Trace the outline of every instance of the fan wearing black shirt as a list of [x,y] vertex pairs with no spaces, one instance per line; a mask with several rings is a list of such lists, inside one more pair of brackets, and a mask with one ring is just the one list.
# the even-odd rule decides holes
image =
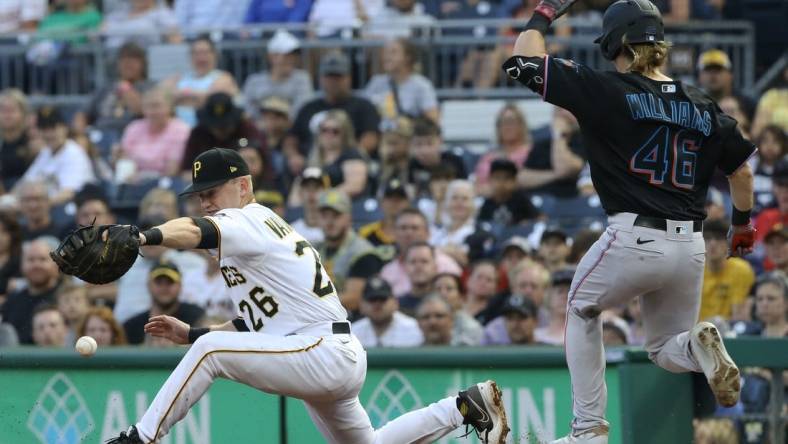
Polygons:
[[534,132],[534,144],[525,161],[519,177],[521,186],[533,193],[546,194],[561,198],[570,198],[578,195],[577,182],[578,176],[583,168],[586,159],[577,121],[573,115],[563,108],[556,107],[550,127],[540,129]]
[[60,275],[57,265],[49,256],[49,251],[57,246],[56,243],[50,243],[44,239],[37,239],[24,245],[22,251],[21,271],[28,284],[24,289],[11,293],[0,311],[0,316],[4,322],[13,326],[17,333],[20,344],[32,344],[32,319],[35,308],[41,304],[46,303],[51,304],[55,302],[54,294],[60,282]]
[[440,127],[430,119],[424,118],[419,118],[414,121],[414,135],[412,141],[412,157],[408,166],[408,173],[409,183],[416,185],[417,195],[429,194],[429,181],[433,173],[441,167],[447,167],[454,170],[454,179],[467,179],[467,172],[462,158],[451,152],[442,149],[443,143]]
[[152,316],[161,315],[170,315],[190,325],[196,324],[205,313],[203,309],[196,305],[179,301],[182,277],[180,271],[173,263],[165,262],[160,262],[153,267],[149,273],[148,286],[152,301],[151,308],[134,316],[123,324],[129,344],[142,344],[145,340],[144,326]]
[[370,101],[365,98],[354,95],[352,90],[351,65],[350,59],[341,52],[330,52],[322,57],[320,64],[320,88],[322,95],[304,104],[297,113],[290,133],[285,142],[284,147],[288,157],[295,156],[306,157],[313,144],[313,136],[317,129],[317,124],[324,112],[335,109],[345,110],[352,122],[359,149],[368,154],[373,152],[378,145],[379,137],[380,115],[377,109]]
[[540,213],[533,205],[527,192],[517,189],[517,167],[511,160],[500,158],[493,161],[491,165],[489,181],[491,194],[483,203],[477,219],[482,222],[489,222],[495,225],[503,227],[515,225],[538,217]]

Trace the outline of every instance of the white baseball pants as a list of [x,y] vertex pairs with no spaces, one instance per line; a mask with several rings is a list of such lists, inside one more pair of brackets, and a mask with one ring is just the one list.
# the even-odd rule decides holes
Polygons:
[[701,232],[694,233],[692,223],[669,221],[667,230],[660,230],[633,225],[636,215],[632,213],[620,213],[610,217],[608,228],[583,257],[578,265],[568,296],[565,348],[571,378],[573,398],[573,430],[583,430],[600,425],[608,425],[605,416],[607,393],[604,377],[605,359],[602,337],[602,323],[598,315],[603,310],[627,303],[631,298],[639,297],[647,337],[645,347],[654,363],[671,372],[703,371],[690,351],[688,332],[696,323],[699,312],[705,257],[705,244]]
[[303,400],[312,419],[328,442],[346,444],[396,444],[432,442],[461,426],[463,419],[456,406],[456,397],[450,397],[399,417],[378,430],[373,430],[368,415],[357,398],[366,376],[366,352],[354,336],[346,334],[320,336],[306,335],[277,336],[247,332],[211,332],[201,337],[194,343],[162,387],[136,427],[144,442],[154,442],[164,436],[177,421],[181,420],[218,377],[240,382],[268,393],[287,396]]

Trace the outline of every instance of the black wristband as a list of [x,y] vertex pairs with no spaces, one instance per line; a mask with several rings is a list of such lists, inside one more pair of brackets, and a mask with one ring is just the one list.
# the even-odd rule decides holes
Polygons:
[[733,225],[741,226],[742,225],[748,225],[750,222],[751,210],[743,211],[738,210],[734,205],[732,209],[731,221]]
[[238,332],[246,332],[250,331],[249,329],[242,318],[239,317],[232,320],[232,323]]
[[533,13],[532,17],[527,24],[525,28],[526,31],[532,29],[537,31],[544,35],[546,34],[550,26],[550,21],[547,17],[542,14],[538,13]]
[[163,236],[161,231],[157,228],[152,228],[141,232],[145,236],[146,242],[145,240],[145,245],[160,245],[163,241]]
[[210,332],[210,328],[199,328],[191,327],[188,334],[188,339],[189,343],[193,343],[201,336]]

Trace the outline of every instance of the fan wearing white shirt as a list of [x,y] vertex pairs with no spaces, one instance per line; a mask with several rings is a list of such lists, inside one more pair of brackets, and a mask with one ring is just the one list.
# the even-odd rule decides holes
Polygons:
[[415,319],[398,311],[399,306],[391,288],[386,281],[376,275],[368,280],[365,287],[360,305],[360,311],[365,318],[353,323],[352,330],[364,347],[417,347],[423,342],[423,336]]
[[84,185],[95,180],[92,163],[84,148],[68,137],[68,127],[61,113],[56,107],[45,106],[38,109],[36,122],[45,146],[38,154],[33,162],[23,176],[24,181],[43,181],[47,184],[52,205],[58,205],[72,200],[76,192],[80,190]]

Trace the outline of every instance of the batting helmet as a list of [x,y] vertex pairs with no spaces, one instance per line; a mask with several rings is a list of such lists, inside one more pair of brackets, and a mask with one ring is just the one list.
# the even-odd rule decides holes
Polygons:
[[594,41],[599,44],[605,58],[612,61],[618,55],[624,42],[629,43],[654,43],[664,41],[664,28],[661,15],[656,6],[650,0],[618,0],[606,10],[603,19],[603,34]]

